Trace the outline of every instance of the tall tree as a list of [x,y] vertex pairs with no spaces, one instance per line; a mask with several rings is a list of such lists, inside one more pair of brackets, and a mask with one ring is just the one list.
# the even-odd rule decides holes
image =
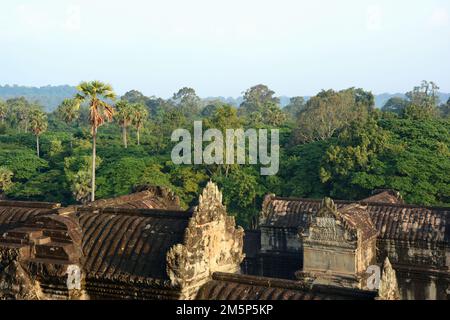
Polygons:
[[[224,137],[226,136],[226,129],[243,129],[243,121],[238,116],[237,109],[233,106],[228,104],[222,103],[222,106],[218,107],[212,114],[212,115],[205,119],[205,127],[209,129],[211,128],[216,129],[221,131]],[[233,165],[225,163],[223,164],[211,165],[206,168],[213,174],[214,171],[216,175],[223,172],[226,177],[230,171],[231,167],[237,167],[240,165]],[[223,159],[227,158],[226,157],[226,148],[223,149]],[[208,169],[208,167],[213,169]]]
[[409,104],[409,101],[400,97],[391,97],[385,104],[382,108],[383,113],[384,112],[391,112],[400,115],[404,113],[404,111]]
[[0,100],[0,117],[1,123],[4,123],[7,115],[8,109],[6,102],[1,99]]
[[446,118],[450,116],[450,98],[449,98],[446,104],[442,104],[440,107],[440,110],[442,117]]
[[279,99],[274,96],[275,92],[271,90],[265,85],[259,84],[248,89],[244,94],[243,101],[240,106],[239,111],[239,115],[250,115],[257,112],[261,113],[266,108],[270,105],[279,105]]
[[36,152],[38,157],[40,157],[39,137],[42,133],[46,131],[48,127],[47,116],[45,113],[38,109],[33,109],[30,113],[29,120],[30,118],[30,126],[31,130],[35,136],[36,138]]
[[126,92],[121,98],[121,100],[124,100],[130,103],[141,103],[146,104],[146,103],[149,99],[149,98],[145,96],[139,91],[135,90],[133,90]]
[[30,105],[28,101],[23,97],[7,99],[8,111],[8,118],[11,126],[16,128],[20,133],[22,128],[26,132],[28,128],[29,118]]
[[58,117],[62,120],[69,125],[79,118],[80,114],[80,104],[78,100],[74,99],[64,99],[63,101],[58,107],[56,112]]
[[91,201],[95,201],[95,191],[96,149],[97,131],[99,127],[105,123],[105,121],[112,121],[114,113],[114,109],[107,100],[114,100],[116,96],[111,85],[103,83],[99,81],[94,81],[90,82],[82,82],[77,87],[78,93],[75,98],[80,101],[89,101],[89,119],[91,127],[92,141],[92,167],[91,190]]
[[200,111],[201,107],[201,99],[197,95],[194,89],[188,87],[184,87],[177,92],[173,95],[172,99],[175,104],[181,111],[186,117],[191,118],[197,116]]
[[296,96],[298,97],[294,97],[290,98],[290,103],[286,106],[283,109],[283,113],[284,112],[292,119],[297,119],[297,118],[299,114],[305,107],[305,99],[302,97]]
[[3,196],[4,192],[9,190],[11,187],[13,183],[12,182],[13,172],[6,167],[4,166],[0,166],[0,200]]
[[[56,113],[57,117],[61,119],[63,121],[68,125],[72,124],[75,121],[80,119],[81,110],[80,109],[80,102],[76,99],[64,99],[62,103],[57,107]],[[71,136],[70,140],[70,144],[71,150],[73,147],[73,140]]]
[[128,139],[127,135],[128,131],[128,128],[132,122],[133,118],[134,106],[126,101],[124,100],[120,100],[116,105],[116,117],[120,126],[121,126],[122,130],[122,136],[124,147],[127,148],[128,144]]
[[144,104],[140,103],[137,103],[132,105],[132,122],[136,129],[137,140],[137,144],[140,145],[140,131],[149,115],[148,109],[147,108]]
[[244,94],[243,100],[238,111],[238,115],[246,117],[248,123],[254,126],[271,125],[280,125],[286,118],[279,105],[279,98],[274,97],[275,92],[271,90],[265,85],[260,84],[250,88]]
[[323,91],[309,100],[308,101],[304,110],[299,115],[297,122],[297,127],[294,134],[294,141],[304,143],[315,141],[327,140],[333,136],[340,130],[346,127],[354,121],[359,121],[364,122],[373,108],[372,104],[371,93],[363,94],[357,89],[351,88],[337,92],[333,90]]
[[439,99],[438,92],[439,88],[434,82],[430,82],[423,80],[420,86],[416,86],[413,90],[405,94],[411,103],[405,108],[404,113],[405,118],[417,119],[421,119],[419,120],[434,118],[438,115],[438,107],[437,109]]

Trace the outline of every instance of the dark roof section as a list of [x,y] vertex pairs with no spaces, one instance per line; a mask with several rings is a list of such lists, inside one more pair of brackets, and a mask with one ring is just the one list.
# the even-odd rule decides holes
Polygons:
[[147,281],[149,278],[164,282],[168,280],[168,276],[166,272],[166,254],[173,245],[183,242],[186,227],[192,214],[184,211],[145,210],[131,209],[92,209],[84,208],[78,210],[79,222],[82,232],[83,267],[90,278],[115,279],[128,279],[132,281]]
[[163,187],[144,186],[136,188],[136,192],[129,195],[120,196],[115,198],[98,200],[88,204],[85,206],[92,207],[98,207],[102,208],[106,207],[125,208],[139,208],[156,209],[177,210],[181,210],[179,198],[167,188]]
[[344,219],[346,226],[356,231],[360,231],[361,239],[363,241],[370,239],[372,239],[377,236],[377,231],[375,228],[371,218],[366,207],[356,203],[355,204],[351,204],[341,208],[339,211],[339,215]]
[[382,189],[380,190],[375,190],[370,197],[366,198],[361,201],[366,202],[373,202],[386,203],[399,204],[403,204],[404,202],[399,192],[389,189]]
[[[358,202],[346,201],[334,201],[339,210],[348,205],[356,203],[366,206],[368,211],[377,230],[379,239],[392,239],[410,241],[421,241],[448,244],[450,239],[450,208],[431,207],[389,203],[369,202],[363,200]],[[302,230],[307,227],[308,217],[312,212],[317,212],[321,204],[321,200],[273,197],[266,199],[262,211],[261,227],[293,228]]]
[[6,201],[2,200],[0,203],[0,231],[4,231],[37,216],[55,213],[60,206],[61,205],[56,203],[40,202],[10,201]]
[[213,279],[201,287],[197,295],[197,299],[204,300],[358,300],[375,299],[376,292],[340,288],[325,286],[315,286],[311,288],[297,281],[286,280],[253,276],[222,273],[213,273]]

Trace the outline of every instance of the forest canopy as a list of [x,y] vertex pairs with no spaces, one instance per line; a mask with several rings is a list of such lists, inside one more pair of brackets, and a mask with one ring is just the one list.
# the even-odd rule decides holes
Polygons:
[[[271,193],[283,196],[322,198],[328,196],[338,199],[360,199],[369,195],[374,189],[389,188],[399,191],[409,204],[450,206],[450,100],[442,104],[437,97],[437,85],[431,82],[424,82],[401,97],[390,98],[381,110],[375,107],[375,95],[357,87],[339,91],[325,90],[310,98],[292,97],[283,109],[280,100],[270,88],[261,84],[246,90],[239,107],[220,99],[201,99],[193,88],[181,88],[168,99],[146,96],[135,89],[115,98],[112,87],[98,82],[85,82],[79,89],[60,101],[52,113],[32,99],[14,97],[0,101],[0,198],[62,202],[68,204],[88,202],[92,197],[92,182],[94,173],[96,198],[105,198],[128,194],[139,185],[157,185],[169,187],[180,196],[184,207],[194,205],[200,190],[210,179],[218,183],[224,194],[224,202],[240,224],[249,227],[255,222],[264,194]],[[192,130],[193,120],[203,120],[204,128],[216,128],[224,132],[227,128],[280,128],[280,172],[275,176],[261,176],[257,165],[174,165],[169,156],[174,143],[170,139],[171,132],[179,127]],[[93,94],[101,90],[103,97]]]

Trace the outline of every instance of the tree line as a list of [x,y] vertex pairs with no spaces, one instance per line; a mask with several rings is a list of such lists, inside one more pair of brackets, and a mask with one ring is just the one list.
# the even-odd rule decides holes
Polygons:
[[[284,109],[273,91],[265,85],[257,85],[245,91],[242,103],[238,108],[219,100],[207,101],[200,99],[193,88],[182,88],[169,99],[145,96],[135,89],[118,98],[110,85],[97,81],[80,83],[73,98],[65,99],[54,112],[45,113],[42,107],[23,98],[15,98],[0,102],[0,194],[11,198],[69,203],[93,201],[97,197],[112,197],[132,192],[134,187],[144,184],[163,185],[171,188],[181,196],[184,205],[191,205],[208,179],[216,181],[224,191],[224,202],[242,225],[249,226],[253,225],[264,194],[270,192],[285,196],[317,197],[328,196],[345,199],[358,199],[378,188],[393,188],[399,190],[410,203],[444,205],[450,204],[449,121],[450,99],[446,104],[438,105],[437,86],[432,82],[424,82],[406,95],[407,99],[392,98],[381,110],[375,108],[373,93],[354,87],[340,91],[324,90],[306,101],[301,97],[293,97]],[[214,128],[224,131],[228,128],[279,128],[281,133],[281,172],[275,177],[260,177],[258,167],[247,165],[213,165],[175,166],[170,162],[171,134],[174,129],[183,128],[192,130],[193,120],[203,120],[205,129]]]

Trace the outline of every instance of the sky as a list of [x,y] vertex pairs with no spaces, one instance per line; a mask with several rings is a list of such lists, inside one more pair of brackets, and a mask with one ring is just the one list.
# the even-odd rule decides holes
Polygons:
[[134,88],[148,94],[167,98],[180,88],[186,86],[193,87],[200,96],[238,96],[249,87],[261,83],[266,84],[279,95],[312,95],[323,89],[341,89],[356,86],[377,93],[407,92],[423,80],[434,80],[444,92],[450,92],[450,0],[375,0],[371,1],[361,0],[188,0],[0,0],[0,85],[13,84],[36,86],[68,84],[75,85],[84,80],[99,80],[111,83],[119,95]]

